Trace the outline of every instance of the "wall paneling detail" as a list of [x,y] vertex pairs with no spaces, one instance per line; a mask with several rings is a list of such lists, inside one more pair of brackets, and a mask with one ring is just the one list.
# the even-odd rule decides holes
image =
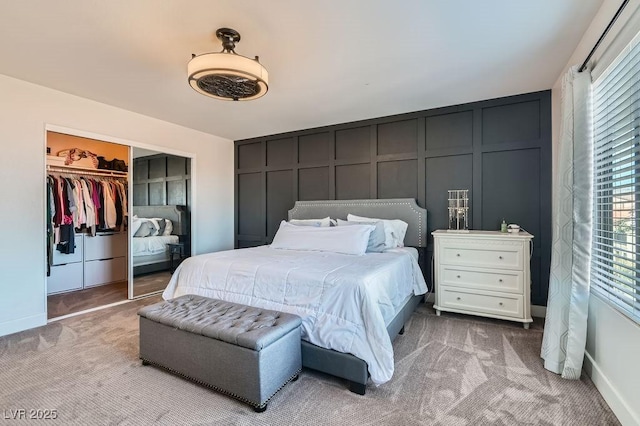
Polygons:
[[[551,109],[550,90],[448,107],[251,139],[235,141],[236,178],[236,247],[247,247],[269,243],[295,200],[381,198],[411,197],[428,210],[428,232],[447,227],[447,189],[470,189],[472,229],[496,230],[503,218],[510,223],[517,223],[535,236],[532,263],[532,302],[539,305],[546,305],[551,245]],[[428,256],[432,250],[432,241],[429,237]]]

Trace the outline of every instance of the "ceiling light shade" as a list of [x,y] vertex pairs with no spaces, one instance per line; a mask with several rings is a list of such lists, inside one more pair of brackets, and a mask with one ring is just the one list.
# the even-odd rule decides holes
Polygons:
[[234,50],[236,44],[240,39],[240,34],[233,29],[221,28],[216,31],[216,36],[221,40],[223,47],[222,52],[194,55],[188,65],[188,81],[192,88],[201,94],[218,99],[235,101],[256,99],[264,95],[268,90],[268,72],[260,63],[257,56],[253,59],[236,54]]

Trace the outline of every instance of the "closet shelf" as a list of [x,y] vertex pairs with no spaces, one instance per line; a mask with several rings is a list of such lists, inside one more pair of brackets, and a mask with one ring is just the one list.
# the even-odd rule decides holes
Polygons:
[[79,167],[69,166],[49,165],[48,163],[47,168],[47,172],[70,173],[99,176],[115,177],[119,177],[128,178],[128,172],[124,172],[111,170],[101,169],[91,169]]

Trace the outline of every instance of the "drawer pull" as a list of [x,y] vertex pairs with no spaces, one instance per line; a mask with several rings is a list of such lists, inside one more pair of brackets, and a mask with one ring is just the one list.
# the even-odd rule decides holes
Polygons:
[[499,306],[503,306],[503,302],[499,302]]
[[458,257],[460,257],[460,254],[458,253],[455,255]]
[[497,281],[502,282],[503,282],[503,279],[500,279]]
[[504,258],[501,256],[499,256],[499,259],[501,260]]
[[457,275],[457,278],[461,278],[461,276],[459,275]]
[[456,300],[461,300],[461,298],[459,297],[457,297]]

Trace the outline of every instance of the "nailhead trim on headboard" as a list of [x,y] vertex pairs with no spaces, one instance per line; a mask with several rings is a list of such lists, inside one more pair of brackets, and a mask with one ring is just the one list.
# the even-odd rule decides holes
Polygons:
[[405,201],[389,201],[381,200],[361,201],[354,201],[346,200],[343,202],[339,201],[331,202],[297,201],[294,206],[290,211],[291,216],[295,216],[300,207],[338,207],[361,206],[408,206],[417,216],[418,230],[418,244],[421,248],[423,245],[423,231],[422,227],[423,219],[423,215],[427,211],[423,209],[415,209],[415,200],[409,199]]

